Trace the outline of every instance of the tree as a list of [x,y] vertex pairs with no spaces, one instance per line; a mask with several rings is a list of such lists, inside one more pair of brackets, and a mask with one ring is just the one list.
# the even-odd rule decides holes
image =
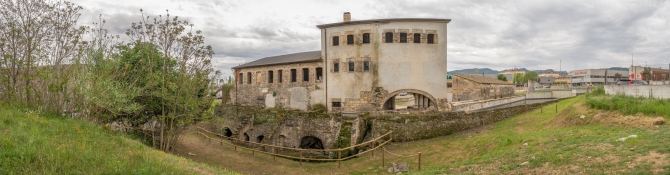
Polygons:
[[526,73],[524,77],[524,81],[532,81],[537,82],[539,81],[539,77],[537,73],[538,72],[532,71],[530,71]]
[[507,81],[507,80],[506,76],[502,74],[498,74],[497,77],[497,79],[503,81]]
[[651,80],[651,68],[649,67],[645,67],[641,73],[641,74],[644,79],[644,80],[648,81]]
[[619,80],[620,78],[621,80],[622,75],[619,73],[615,73],[614,78],[614,80],[615,82]]

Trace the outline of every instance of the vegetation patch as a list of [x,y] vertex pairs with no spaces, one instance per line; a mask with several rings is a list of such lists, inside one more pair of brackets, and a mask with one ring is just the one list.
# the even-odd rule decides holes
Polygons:
[[592,108],[604,110],[617,111],[625,115],[634,115],[640,113],[645,115],[656,116],[662,116],[667,119],[670,119],[670,99],[656,99],[652,98],[632,97],[620,95],[607,95],[602,87],[599,87],[591,93],[587,95],[586,104]]

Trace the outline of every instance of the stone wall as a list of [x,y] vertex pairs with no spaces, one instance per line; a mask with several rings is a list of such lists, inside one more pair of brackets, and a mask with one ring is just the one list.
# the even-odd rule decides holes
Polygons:
[[[232,100],[235,104],[251,106],[262,106],[268,108],[278,107],[279,108],[307,110],[316,104],[320,104],[325,105],[325,92],[321,89],[324,87],[323,82],[323,71],[321,75],[321,81],[316,78],[317,73],[316,68],[322,68],[322,62],[309,62],[307,63],[299,63],[279,65],[256,67],[236,69],[235,72],[236,78],[235,87],[230,91]],[[303,81],[303,68],[309,69],[309,81]],[[296,69],[296,82],[291,82],[291,69]],[[273,80],[271,84],[268,79],[269,71],[273,71]],[[251,83],[249,81],[249,73],[251,73]],[[283,71],[280,75],[278,70]],[[281,75],[282,81],[279,80]]]
[[473,112],[446,112],[436,113],[414,114],[381,114],[373,116],[366,116],[365,118],[372,121],[372,136],[377,137],[390,131],[393,131],[392,137],[395,142],[407,141],[425,139],[452,134],[455,132],[493,123],[500,121],[512,116],[528,111],[555,101],[551,101],[540,103],[517,106],[507,108],[492,110]]
[[506,97],[497,99],[481,100],[473,100],[467,101],[453,102],[452,105],[452,111],[471,111],[485,108],[514,102],[526,99],[526,97],[519,97],[513,96],[511,97]]
[[606,94],[613,95],[621,95],[637,97],[652,98],[666,99],[670,99],[670,86],[663,86],[665,85],[655,86],[648,85],[642,86],[623,86],[609,85],[604,87]]
[[459,101],[478,100],[495,99],[507,97],[514,95],[514,86],[506,84],[484,84],[480,83],[464,78],[457,76],[453,76],[452,85],[452,93],[453,95],[452,100],[455,102]]

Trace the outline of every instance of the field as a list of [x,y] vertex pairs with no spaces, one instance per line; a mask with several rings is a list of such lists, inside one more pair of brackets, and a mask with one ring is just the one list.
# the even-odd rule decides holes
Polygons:
[[177,150],[177,154],[193,153],[192,159],[197,161],[243,173],[256,174],[378,174],[385,173],[390,162],[407,162],[410,166],[410,173],[415,174],[576,174],[580,173],[591,174],[666,174],[670,172],[670,139],[667,135],[670,130],[666,125],[657,126],[652,124],[659,117],[669,120],[669,116],[639,114],[623,115],[616,111],[606,111],[588,108],[585,95],[546,105],[541,113],[539,109],[515,116],[497,123],[446,136],[426,140],[397,143],[386,146],[387,150],[396,154],[408,155],[422,153],[422,170],[417,170],[417,157],[402,158],[385,153],[386,167],[382,167],[381,154],[377,150],[374,157],[370,154],[342,163],[341,169],[336,162],[324,163],[305,163],[301,166],[299,162],[278,158],[275,162],[271,156],[239,150],[235,151],[232,147],[222,146],[217,143],[211,143],[191,131],[184,136]]

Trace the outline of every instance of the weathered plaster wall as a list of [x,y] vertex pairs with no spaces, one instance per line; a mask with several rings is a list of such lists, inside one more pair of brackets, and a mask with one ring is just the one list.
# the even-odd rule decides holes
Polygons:
[[666,99],[670,99],[670,86],[648,86],[650,85],[644,86],[616,86],[610,85],[604,87],[606,94],[613,95],[621,94],[623,95],[636,97],[655,98]]
[[[236,87],[231,90],[231,97],[232,101],[239,105],[258,106],[263,106],[268,108],[277,107],[291,109],[309,110],[315,104],[321,104],[325,105],[325,91],[321,90],[325,87],[322,80],[317,80],[316,73],[316,68],[323,68],[323,62],[311,62],[307,63],[299,63],[269,66],[235,69],[236,81]],[[303,68],[309,68],[309,81],[303,81]],[[291,82],[291,69],[296,69],[296,82]],[[273,72],[273,82],[269,84],[268,75],[271,69]],[[242,84],[240,84],[239,73],[242,73]],[[251,84],[248,80],[248,73],[251,73]],[[279,82],[279,76],[281,76],[283,81]],[[282,75],[279,74],[279,70],[282,70]]]
[[452,111],[471,111],[485,108],[504,104],[522,100],[526,99],[526,97],[521,97],[511,96],[513,97],[508,97],[496,99],[482,100],[473,100],[467,101],[453,102],[452,105]]
[[453,76],[452,85],[453,101],[456,102],[460,101],[481,100],[495,99],[507,97],[514,96],[514,85],[498,84],[483,84],[464,78],[457,76]]
[[[382,88],[390,94],[398,91],[411,89],[425,92],[433,96],[437,102],[447,102],[446,84],[445,80],[447,61],[446,46],[447,23],[414,22],[391,22],[389,23],[373,23],[339,26],[322,29],[322,53],[326,67],[328,84],[326,89],[328,94],[327,102],[329,110],[332,109],[331,102],[336,101],[341,101],[343,105],[342,111],[359,111],[370,108],[380,108],[384,102],[378,102],[374,100],[366,99],[366,96],[376,95],[376,88]],[[384,32],[394,32],[394,43],[385,43]],[[435,34],[435,44],[427,44],[426,34]],[[363,33],[370,33],[370,43],[362,44],[362,37]],[[399,43],[399,33],[407,33],[407,43]],[[421,43],[413,43],[413,33],[421,33]],[[354,44],[348,45],[346,39],[347,34],[353,34],[355,39]],[[340,42],[338,46],[332,46],[332,36],[338,36]],[[363,70],[363,64],[366,60],[370,62],[370,71]],[[354,62],[355,67],[354,71],[348,71],[348,62]],[[339,73],[333,70],[334,62],[339,62]]]

